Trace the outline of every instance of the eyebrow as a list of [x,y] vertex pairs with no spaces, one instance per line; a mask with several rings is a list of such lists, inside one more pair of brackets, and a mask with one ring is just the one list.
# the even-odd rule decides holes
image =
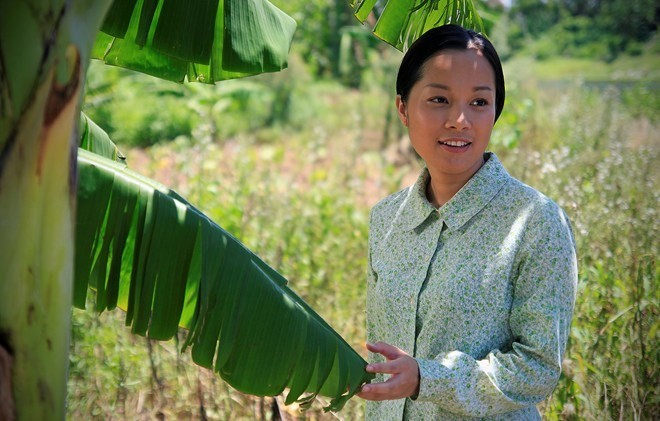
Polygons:
[[[448,91],[452,90],[446,85],[432,82],[426,85],[428,87],[438,88],[443,89]],[[473,88],[473,91],[480,91],[484,90],[488,91],[492,91],[492,88],[488,86],[477,86]]]

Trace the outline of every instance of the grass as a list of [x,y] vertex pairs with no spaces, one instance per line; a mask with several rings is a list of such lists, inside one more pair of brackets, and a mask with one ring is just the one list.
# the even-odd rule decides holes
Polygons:
[[[643,86],[632,97],[616,87],[595,89],[579,82],[543,86],[543,63],[527,69],[508,62],[508,97],[505,112],[496,127],[491,146],[512,174],[556,200],[570,215],[577,240],[580,273],[578,300],[562,377],[554,395],[542,404],[545,419],[660,419],[658,360],[659,295],[657,204],[660,200],[657,90]],[[307,83],[290,88],[292,116],[286,121],[217,139],[214,124],[199,124],[193,131],[193,140],[185,137],[149,148],[128,150],[129,166],[176,189],[288,278],[293,288],[353,346],[363,354],[366,251],[369,208],[381,198],[413,181],[420,167],[388,110],[392,96],[378,89],[351,91],[332,84]],[[189,355],[177,353],[176,343],[156,343],[130,335],[122,325],[122,315],[75,310],[70,371],[68,419],[273,419],[273,399],[244,396],[207,371],[191,365]],[[354,398],[340,414],[323,414],[319,402],[303,415],[294,406],[281,409],[292,419],[361,419],[365,404]],[[612,76],[615,65],[601,73]]]
[[546,406],[546,419],[656,419],[660,413],[657,374],[659,359],[657,335],[658,323],[658,283],[660,276],[656,260],[658,253],[657,213],[659,170],[654,164],[660,154],[655,135],[658,125],[625,105],[618,90],[593,90],[584,88],[568,90],[545,102],[538,98],[536,104],[544,104],[530,113],[528,127],[529,137],[521,140],[519,147],[508,152],[503,160],[512,173],[555,199],[570,215],[576,235],[580,274],[578,298],[568,351],[560,384]]
[[606,81],[642,81],[658,83],[660,79],[660,54],[648,52],[637,56],[622,56],[610,63],[588,59],[564,57],[553,57],[549,59],[538,61],[526,56],[516,57],[505,64],[505,74],[513,74],[523,70],[528,76],[545,81],[555,81],[578,80],[595,82]]

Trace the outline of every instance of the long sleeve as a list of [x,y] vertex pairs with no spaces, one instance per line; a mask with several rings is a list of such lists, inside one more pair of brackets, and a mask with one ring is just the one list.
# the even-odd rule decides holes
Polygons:
[[[368,249],[367,262],[368,260],[367,271],[367,297],[372,296],[376,287],[377,275],[373,269],[371,262],[371,245]],[[367,342],[373,342],[377,340],[376,335],[377,330],[376,328],[377,324],[376,320],[372,317],[367,319]],[[366,304],[366,308],[367,314],[377,314],[373,310],[373,300],[367,300]]]
[[442,352],[433,359],[418,359],[421,379],[420,391],[416,401],[430,401],[455,414],[482,417],[518,410],[535,405],[551,394],[558,380],[569,331],[575,299],[577,280],[577,264],[573,236],[568,220],[559,207],[550,202],[543,206],[539,207],[529,219],[518,247],[512,275],[513,297],[508,320],[510,332],[513,339],[510,349],[493,349],[482,359],[478,360],[461,351]]

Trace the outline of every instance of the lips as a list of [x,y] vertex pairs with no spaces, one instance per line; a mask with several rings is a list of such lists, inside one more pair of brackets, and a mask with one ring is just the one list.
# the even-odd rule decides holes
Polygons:
[[458,139],[449,139],[447,140],[439,140],[438,143],[442,145],[453,147],[457,147],[457,148],[469,146],[471,143],[470,141]]

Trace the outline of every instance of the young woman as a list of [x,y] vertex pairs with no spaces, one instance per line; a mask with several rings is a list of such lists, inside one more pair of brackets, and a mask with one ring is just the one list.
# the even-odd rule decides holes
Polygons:
[[371,362],[366,369],[378,374],[374,382],[364,386],[359,396],[367,400],[367,419],[380,420],[440,420],[447,419],[528,420],[541,419],[536,405],[551,394],[559,378],[574,306],[577,278],[577,266],[573,235],[567,216],[552,200],[510,176],[493,153],[486,152],[493,126],[502,111],[505,95],[504,78],[499,58],[492,44],[482,36],[453,24],[429,30],[410,47],[403,59],[398,73],[396,105],[401,122],[408,128],[411,143],[426,165],[415,184],[382,200],[371,210],[367,307],[367,332]]

